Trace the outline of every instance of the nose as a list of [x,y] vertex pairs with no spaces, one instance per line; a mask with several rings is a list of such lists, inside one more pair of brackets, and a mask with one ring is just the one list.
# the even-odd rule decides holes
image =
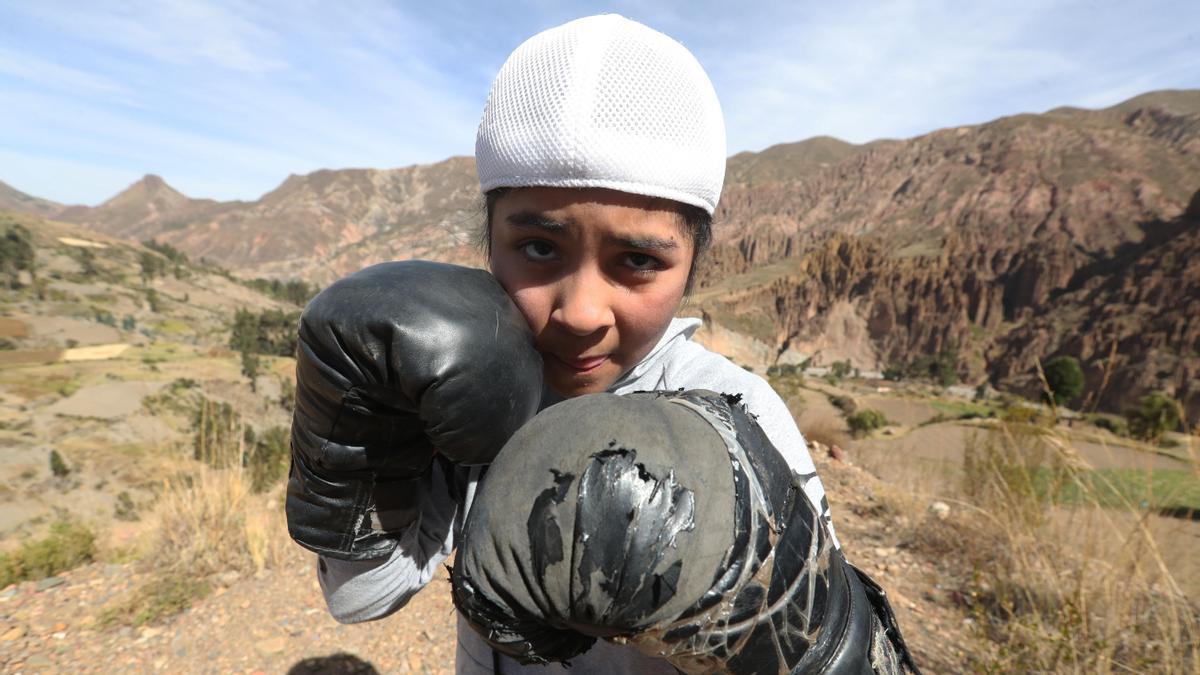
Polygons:
[[614,324],[615,318],[610,301],[611,288],[598,273],[581,270],[561,280],[555,307],[549,319],[567,332],[582,337],[590,335],[610,327]]

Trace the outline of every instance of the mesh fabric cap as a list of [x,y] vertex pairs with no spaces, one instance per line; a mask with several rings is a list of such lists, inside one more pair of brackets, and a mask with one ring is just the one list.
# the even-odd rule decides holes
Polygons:
[[483,192],[498,187],[548,186],[553,187],[600,187],[670,199],[715,211],[725,172],[725,132],[719,101],[708,77],[692,54],[672,38],[616,14],[582,18],[535,35],[517,48],[506,61],[492,85],[476,140],[477,171]]

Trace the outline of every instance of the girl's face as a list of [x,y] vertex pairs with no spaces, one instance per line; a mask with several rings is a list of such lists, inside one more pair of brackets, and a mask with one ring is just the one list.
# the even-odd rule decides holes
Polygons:
[[680,216],[666,200],[597,188],[554,188],[532,187],[511,190],[495,201],[490,228],[490,269],[512,298],[534,332],[536,349],[543,355],[546,383],[565,398],[603,391],[647,355],[665,331],[682,300],[693,255],[693,245]]

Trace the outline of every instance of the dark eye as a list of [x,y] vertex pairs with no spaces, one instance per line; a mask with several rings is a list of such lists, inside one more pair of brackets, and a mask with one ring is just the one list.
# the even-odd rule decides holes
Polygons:
[[523,243],[520,248],[526,257],[533,261],[547,261],[553,259],[555,252],[555,247],[548,242],[539,240]]
[[642,253],[634,253],[626,254],[626,265],[631,268],[638,271],[645,271],[656,270],[661,266],[661,262],[655,257]]

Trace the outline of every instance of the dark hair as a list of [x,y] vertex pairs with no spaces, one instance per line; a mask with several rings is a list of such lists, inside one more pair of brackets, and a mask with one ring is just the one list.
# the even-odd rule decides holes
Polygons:
[[[704,208],[671,200],[665,200],[673,205],[693,245],[693,253],[685,289],[685,297],[691,293],[699,262],[711,245],[712,237],[712,217]],[[513,188],[499,187],[486,192],[484,196],[484,223],[478,234],[477,244],[490,259],[491,250],[491,224],[496,202]]]

